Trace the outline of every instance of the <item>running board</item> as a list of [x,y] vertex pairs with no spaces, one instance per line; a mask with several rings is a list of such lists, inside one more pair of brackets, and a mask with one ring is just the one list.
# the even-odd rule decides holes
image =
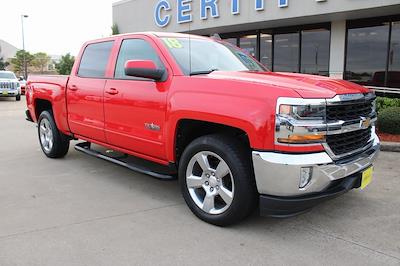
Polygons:
[[[119,165],[127,168],[134,171],[154,177],[161,180],[176,180],[176,170],[174,167],[161,165],[128,155],[113,151],[101,146],[86,142],[75,144],[75,150]],[[96,146],[96,149],[95,149],[91,146]]]

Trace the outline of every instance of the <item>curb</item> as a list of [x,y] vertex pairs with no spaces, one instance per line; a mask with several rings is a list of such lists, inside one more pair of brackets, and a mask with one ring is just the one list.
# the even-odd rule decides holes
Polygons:
[[400,152],[400,143],[392,142],[381,142],[381,151],[394,152]]

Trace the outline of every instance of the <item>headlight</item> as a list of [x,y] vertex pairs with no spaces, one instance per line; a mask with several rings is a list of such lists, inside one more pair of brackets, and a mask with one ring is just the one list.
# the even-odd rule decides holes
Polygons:
[[275,139],[276,143],[293,144],[306,144],[321,143],[325,141],[327,128],[325,120],[326,116],[326,106],[325,102],[318,100],[313,100],[289,98],[280,98],[278,102],[276,118]]
[[279,115],[285,116],[298,120],[324,120],[326,115],[326,106],[301,105],[297,106],[293,105],[289,105],[281,104],[279,110]]

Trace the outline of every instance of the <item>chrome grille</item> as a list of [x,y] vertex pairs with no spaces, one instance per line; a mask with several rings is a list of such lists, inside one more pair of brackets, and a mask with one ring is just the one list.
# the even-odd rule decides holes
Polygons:
[[360,102],[341,104],[327,105],[327,121],[348,121],[353,120],[360,119],[360,117],[368,117],[371,115],[373,104],[373,99],[368,100]]
[[354,152],[368,146],[371,139],[372,131],[372,127],[368,128],[341,134],[329,135],[327,137],[327,143],[332,151],[336,155],[343,155]]
[[0,82],[0,89],[11,89],[15,90],[17,88],[17,84],[14,82]]

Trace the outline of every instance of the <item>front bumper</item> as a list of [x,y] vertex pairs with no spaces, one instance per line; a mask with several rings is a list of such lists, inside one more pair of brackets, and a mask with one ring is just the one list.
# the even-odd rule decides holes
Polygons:
[[[380,143],[378,137],[374,133],[374,141],[372,147],[361,153],[346,159],[335,161],[325,152],[306,154],[286,154],[271,152],[253,152],[253,163],[257,187],[260,197],[260,209],[262,215],[271,216],[290,216],[304,211],[325,200],[336,197],[354,188],[359,187],[361,172],[370,167],[377,157],[380,149]],[[300,175],[302,167],[312,167],[313,171],[312,179],[307,186],[299,189]]]
[[0,97],[15,97],[20,94],[20,92],[17,88],[17,90],[0,90]]

